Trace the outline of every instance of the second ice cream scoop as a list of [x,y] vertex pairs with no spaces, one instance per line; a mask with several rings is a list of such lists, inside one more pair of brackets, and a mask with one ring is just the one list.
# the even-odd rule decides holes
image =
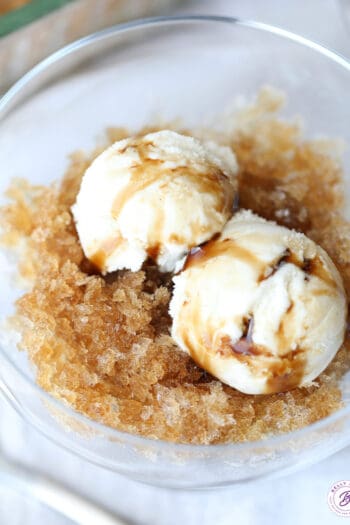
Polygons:
[[190,354],[197,364],[225,383],[247,394],[275,393],[310,384],[328,365],[343,342],[346,323],[346,298],[341,278],[334,264],[324,250],[304,235],[263,219],[247,211],[241,211],[229,221],[218,238],[192,251],[187,258],[182,272],[174,278],[175,286],[170,312],[173,318],[172,336],[181,348]]
[[162,271],[173,271],[177,264],[192,247],[208,240],[222,228],[231,215],[236,186],[235,176],[237,169],[236,158],[229,148],[210,143],[203,143],[191,137],[165,130],[138,137],[132,137],[115,143],[95,159],[85,173],[76,203],[72,209],[81,243],[86,256],[104,273],[125,268],[138,271],[148,256],[157,263]]

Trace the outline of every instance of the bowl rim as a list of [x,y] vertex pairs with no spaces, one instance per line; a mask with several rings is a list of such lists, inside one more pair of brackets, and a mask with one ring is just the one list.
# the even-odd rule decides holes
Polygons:
[[[116,34],[139,29],[146,27],[168,25],[183,25],[193,23],[213,23],[235,25],[275,35],[310,49],[324,56],[350,72],[350,61],[340,54],[314,41],[284,29],[264,23],[227,16],[199,15],[187,16],[164,16],[143,18],[121,24],[117,24],[79,39],[61,48],[44,59],[31,69],[6,91],[0,99],[0,121],[6,118],[7,113],[12,111],[11,104],[18,94],[24,89],[39,75],[52,65],[78,50],[94,42],[100,41]],[[23,372],[5,351],[0,344],[0,355],[7,363],[25,382],[32,389],[42,398],[71,417],[86,425],[91,426],[98,434],[111,435],[114,439],[131,445],[155,447],[161,450],[192,452],[221,452],[227,450],[247,451],[260,447],[277,446],[289,441],[302,438],[310,432],[321,430],[328,425],[334,423],[350,413],[350,405],[342,408],[330,415],[306,426],[291,432],[271,436],[260,440],[243,442],[216,444],[199,444],[179,443],[152,438],[115,429],[82,414],[44,390],[33,380]],[[13,408],[17,409],[26,418],[26,409],[17,399],[4,381],[5,388],[0,382],[0,389],[6,398],[11,394]],[[45,432],[46,437],[52,437]],[[32,423],[37,428],[41,430],[36,424]]]

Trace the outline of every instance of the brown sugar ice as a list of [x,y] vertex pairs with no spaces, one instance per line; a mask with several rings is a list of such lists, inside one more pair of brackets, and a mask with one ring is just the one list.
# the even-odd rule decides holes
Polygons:
[[[49,187],[32,187],[24,181],[15,181],[8,192],[12,202],[1,211],[1,223],[4,227],[3,241],[10,246],[25,238],[27,242],[19,263],[21,274],[34,280],[32,289],[20,298],[16,307],[22,337],[20,347],[27,351],[36,368],[36,380],[41,387],[88,417],[117,429],[149,437],[184,443],[207,444],[247,441],[297,429],[323,418],[343,406],[339,380],[349,368],[349,337],[332,363],[312,386],[266,396],[245,395],[223,384],[196,366],[192,360],[176,346],[169,334],[171,320],[168,311],[172,288],[170,275],[159,273],[154,265],[148,263],[138,272],[118,271],[103,278],[83,255],[70,211],[75,200],[83,173],[98,151],[89,156],[79,153],[72,155],[70,165],[60,185]],[[331,146],[323,142],[302,140],[298,126],[277,120],[274,113],[258,111],[258,106],[240,115],[238,128],[227,139],[234,149],[240,167],[239,180],[240,205],[262,216],[305,233],[327,250],[341,272],[348,295],[350,291],[350,226],[341,216],[343,175],[338,161],[330,152]],[[124,130],[116,129],[109,132],[111,142],[129,135]]]

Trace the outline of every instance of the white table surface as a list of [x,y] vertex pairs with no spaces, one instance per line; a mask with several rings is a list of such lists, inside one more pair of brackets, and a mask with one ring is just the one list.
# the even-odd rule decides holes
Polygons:
[[[204,492],[173,491],[144,486],[86,463],[49,442],[24,422],[4,402],[0,400],[0,443],[7,452],[29,465],[40,465],[40,469],[81,493],[90,497],[125,518],[129,523],[147,525],[266,525],[274,523],[297,525],[328,525],[346,523],[346,518],[339,518],[328,509],[327,494],[331,484],[337,480],[350,479],[350,448],[302,472],[274,481],[261,481],[252,485],[220,491]],[[208,14],[223,14],[258,20],[283,27],[312,38],[350,57],[350,27],[348,35],[341,14],[337,0],[192,0],[176,13]],[[29,513],[27,508],[17,508],[17,524],[54,525],[46,522],[40,511]],[[5,510],[0,507],[0,525],[12,525],[5,517]]]

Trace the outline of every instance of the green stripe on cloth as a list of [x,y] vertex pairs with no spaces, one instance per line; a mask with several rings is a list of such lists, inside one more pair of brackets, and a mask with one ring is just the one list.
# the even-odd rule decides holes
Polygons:
[[27,25],[57,9],[75,0],[32,0],[30,3],[22,7],[12,11],[0,17],[0,38],[17,30],[22,27]]

